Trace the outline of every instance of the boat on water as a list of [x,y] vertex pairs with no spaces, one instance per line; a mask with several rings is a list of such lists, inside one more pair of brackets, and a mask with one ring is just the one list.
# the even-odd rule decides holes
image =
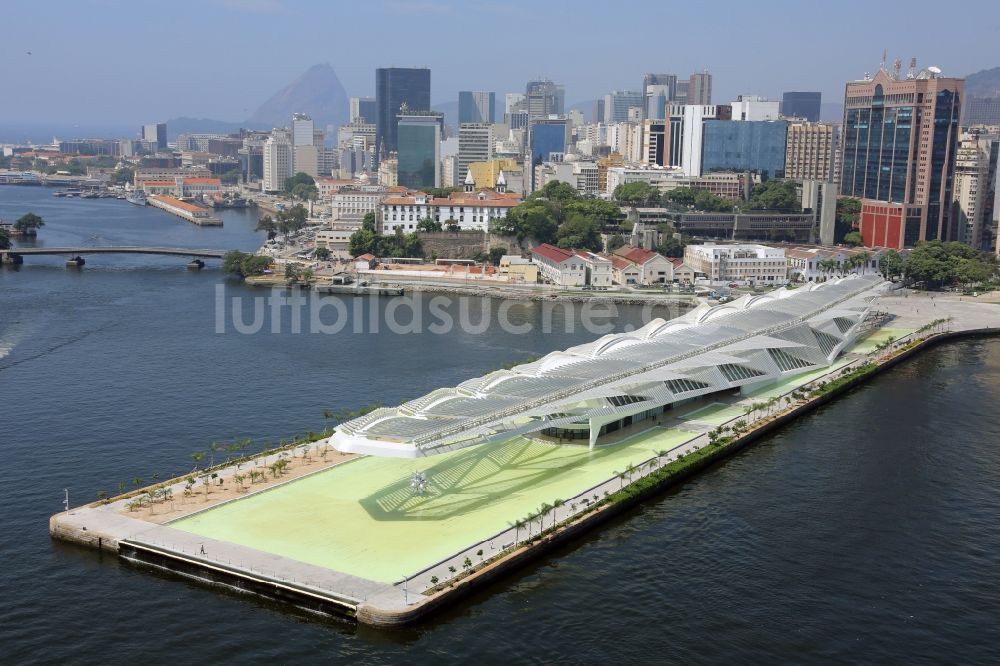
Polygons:
[[145,191],[136,189],[129,192],[125,195],[125,200],[135,205],[144,206],[147,204]]

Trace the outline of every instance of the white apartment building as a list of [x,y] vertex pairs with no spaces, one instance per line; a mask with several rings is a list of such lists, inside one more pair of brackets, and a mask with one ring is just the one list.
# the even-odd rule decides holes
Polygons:
[[293,148],[288,134],[283,131],[274,131],[264,144],[263,155],[263,173],[262,190],[269,192],[276,192],[284,189],[285,180],[293,175]]
[[726,244],[707,243],[699,245],[688,245],[685,249],[684,263],[697,273],[703,275],[713,282],[727,282],[731,281],[755,283],[780,284],[787,282],[787,262],[784,249],[755,244]]
[[[956,155],[953,192],[959,237],[961,241],[978,249],[983,249],[986,226],[992,222],[985,217],[993,193],[991,186],[996,175],[991,173],[991,152],[997,150],[996,138],[977,134],[963,133],[960,139]],[[993,169],[996,163],[992,162]]]

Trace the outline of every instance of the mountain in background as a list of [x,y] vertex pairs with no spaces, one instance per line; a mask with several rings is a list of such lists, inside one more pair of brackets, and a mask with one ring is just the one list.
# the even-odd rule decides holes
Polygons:
[[261,105],[245,123],[256,126],[279,127],[290,125],[292,113],[299,112],[306,113],[312,117],[315,127],[322,128],[328,125],[340,125],[348,122],[348,97],[334,69],[327,63],[312,66],[291,83],[277,92]]
[[969,75],[965,77],[965,92],[967,96],[982,97],[992,97],[1000,92],[1000,67],[989,68]]

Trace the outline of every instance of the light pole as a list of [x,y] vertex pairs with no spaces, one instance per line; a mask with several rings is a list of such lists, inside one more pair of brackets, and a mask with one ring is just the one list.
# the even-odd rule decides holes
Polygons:
[[68,489],[64,489],[65,496],[63,502],[64,506],[64,510],[67,511],[69,510],[69,500]]
[[404,575],[403,581],[404,599],[404,604],[408,606],[408,593],[407,584],[408,580],[406,576]]

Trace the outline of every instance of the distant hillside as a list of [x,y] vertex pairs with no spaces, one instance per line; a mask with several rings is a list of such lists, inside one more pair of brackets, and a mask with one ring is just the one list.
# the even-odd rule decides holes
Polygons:
[[968,75],[965,79],[965,91],[967,96],[982,97],[992,97],[1000,92],[1000,67],[994,67],[994,68],[982,70],[973,74]]
[[294,81],[274,94],[258,108],[246,122],[252,126],[281,127],[290,124],[292,113],[301,112],[311,116],[317,129],[330,125],[340,125],[348,122],[348,97],[333,68],[328,64],[319,64],[311,67]]

